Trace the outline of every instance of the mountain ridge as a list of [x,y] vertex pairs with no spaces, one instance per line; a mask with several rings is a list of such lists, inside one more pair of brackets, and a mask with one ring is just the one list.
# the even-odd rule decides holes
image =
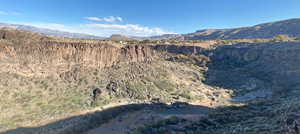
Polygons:
[[10,28],[20,30],[24,30],[26,31],[38,33],[50,36],[68,37],[71,38],[79,38],[96,39],[104,39],[105,37],[96,36],[88,34],[78,33],[64,32],[66,31],[54,30],[45,28],[41,28],[33,26],[27,25],[16,24],[2,23],[0,21],[0,28]]
[[227,40],[244,39],[267,38],[272,38],[280,34],[284,34],[293,37],[300,37],[300,18],[294,18],[290,19],[263,23],[251,26],[240,27],[236,28],[212,29],[195,30],[195,32],[184,34],[168,34],[153,36],[145,37],[133,36],[118,34],[113,34],[109,37],[101,37],[87,34],[77,33],[66,32],[58,30],[54,30],[25,25],[16,24],[0,23],[0,28],[6,27],[11,28],[44,34],[46,35],[55,36],[75,38],[81,38],[107,40],[162,40],[160,39],[167,40]]
[[236,28],[214,29],[209,29],[197,30],[196,32],[176,35],[177,34],[171,35],[165,35],[153,37],[152,39],[161,39],[182,40],[224,40],[245,39],[266,38],[271,38],[280,34],[284,34],[289,36],[292,37],[300,37],[300,27],[299,29],[300,23],[300,18],[291,18],[293,19],[289,19],[283,20],[270,22],[258,24],[257,25],[241,27]]

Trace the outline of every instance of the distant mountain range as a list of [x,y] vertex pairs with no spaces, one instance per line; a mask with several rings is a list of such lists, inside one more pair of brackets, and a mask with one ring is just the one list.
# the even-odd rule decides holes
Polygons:
[[150,39],[162,39],[181,40],[211,40],[222,39],[226,40],[237,39],[244,39],[265,38],[271,38],[277,35],[282,34],[289,35],[287,36],[294,37],[300,37],[300,19],[288,19],[290,20],[286,20],[268,23],[261,24],[249,27],[245,27],[228,29],[211,29],[199,30],[193,33],[186,34],[172,35],[165,35],[153,37]]
[[174,40],[184,40],[184,35],[178,34],[164,34],[166,35],[157,36],[153,36],[146,39],[154,40],[159,39]]
[[66,37],[75,38],[101,39],[114,40],[146,40],[144,39],[153,40],[158,40],[162,39],[171,40],[214,40],[221,39],[225,40],[240,39],[268,38],[271,38],[275,36],[280,34],[284,34],[293,37],[300,37],[300,19],[291,19],[287,20],[261,24],[249,27],[245,27],[228,29],[209,29],[199,30],[193,33],[183,34],[167,34],[159,36],[145,37],[128,36],[126,35],[115,34],[108,38],[90,35],[86,34],[76,33],[65,32],[57,30],[53,30],[24,25],[12,24],[0,23],[0,28],[6,27],[11,28],[28,31],[35,32],[47,35]]
[[118,34],[114,34],[112,35],[108,38],[105,39],[108,40],[142,40],[142,38],[140,37],[136,37],[124,35]]
[[65,31],[54,30],[42,28],[40,28],[32,26],[24,25],[14,24],[0,23],[0,28],[11,28],[19,30],[23,30],[27,31],[34,32],[46,35],[55,36],[65,37],[74,38],[79,38],[96,39],[105,39],[105,37],[101,37],[87,34],[77,33],[63,32]]

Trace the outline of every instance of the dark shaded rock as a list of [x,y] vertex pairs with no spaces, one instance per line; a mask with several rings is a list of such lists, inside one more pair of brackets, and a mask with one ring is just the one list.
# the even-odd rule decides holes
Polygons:
[[300,134],[300,115],[298,114],[292,114],[288,116],[286,120],[287,130],[290,134]]
[[97,88],[95,88],[94,90],[93,88],[92,95],[94,102],[101,93],[102,93],[101,89]]
[[223,46],[216,49],[213,56],[211,58],[212,62],[207,73],[208,79],[207,77],[206,83],[227,88],[236,89],[243,89],[250,90],[272,88],[272,90],[281,89],[289,89],[294,88],[300,86],[300,69],[299,65],[300,61],[300,42],[269,42],[271,43],[257,44],[258,45],[250,44],[240,44],[229,46]]

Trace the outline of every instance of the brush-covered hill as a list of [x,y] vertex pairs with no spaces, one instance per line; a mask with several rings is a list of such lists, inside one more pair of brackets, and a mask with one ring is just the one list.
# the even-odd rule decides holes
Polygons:
[[281,34],[287,35],[291,37],[300,37],[300,19],[288,19],[290,20],[286,20],[260,24],[253,26],[237,28],[227,29],[209,29],[199,30],[193,33],[177,35],[167,35],[163,36],[153,37],[155,39],[162,39],[183,40],[224,40],[245,39],[266,38],[271,38]]
[[0,134],[31,134],[35,133],[52,134],[86,133],[91,134],[103,133],[132,134],[180,133],[184,134],[213,133],[247,134],[256,133],[285,133],[296,134],[298,125],[300,105],[299,101],[300,43],[298,38],[280,38],[252,40],[196,41],[169,41],[165,44],[159,41],[128,41],[120,45],[119,41],[76,39],[56,37],[18,30],[5,28],[0,30]]
[[[33,126],[44,124],[62,119],[72,115],[82,113],[108,105],[139,103],[170,103],[178,101],[191,102],[196,102],[203,105],[212,106],[221,104],[217,100],[225,104],[230,95],[230,91],[223,89],[215,90],[216,88],[207,85],[202,82],[206,68],[205,65],[210,61],[205,55],[191,55],[191,53],[200,53],[206,49],[200,47],[194,48],[194,47],[134,44],[123,45],[113,41],[86,40],[56,37],[52,37],[29,32],[6,28],[0,30],[0,106],[1,112],[0,116],[1,124],[0,131],[16,128],[23,126]],[[57,130],[49,131],[49,133],[59,131]]]

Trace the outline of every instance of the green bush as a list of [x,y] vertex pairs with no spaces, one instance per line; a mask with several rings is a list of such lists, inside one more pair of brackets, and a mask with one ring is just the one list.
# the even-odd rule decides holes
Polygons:
[[288,41],[293,40],[295,39],[288,36],[289,35],[280,34],[278,35],[274,37],[273,37],[272,41]]

